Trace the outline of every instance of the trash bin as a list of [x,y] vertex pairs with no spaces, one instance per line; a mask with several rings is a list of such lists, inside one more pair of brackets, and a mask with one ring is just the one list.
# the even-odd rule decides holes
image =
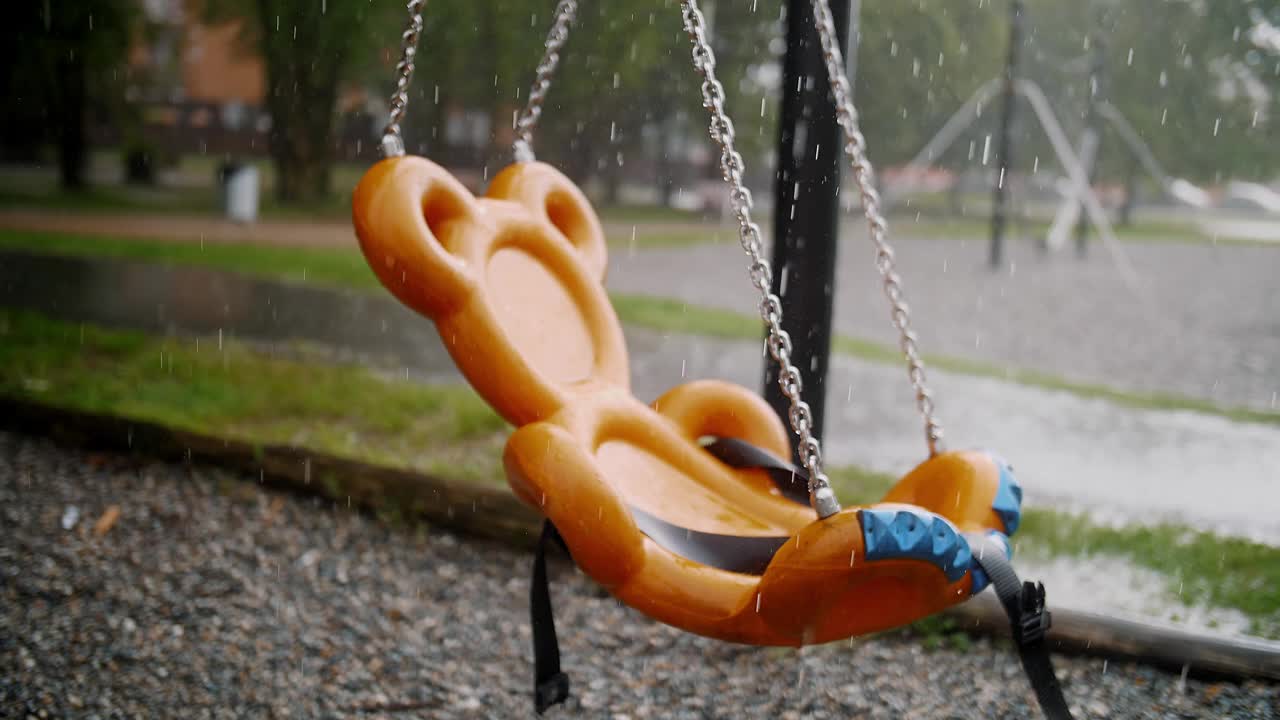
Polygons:
[[226,218],[234,222],[251,223],[256,221],[259,205],[259,171],[254,165],[234,163],[224,164],[219,170],[224,211]]

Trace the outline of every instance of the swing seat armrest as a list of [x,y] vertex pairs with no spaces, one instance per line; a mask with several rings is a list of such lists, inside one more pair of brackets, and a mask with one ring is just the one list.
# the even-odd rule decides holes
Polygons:
[[769,405],[755,393],[735,384],[717,380],[697,380],[674,387],[655,401],[652,406],[657,412],[675,424],[683,435],[695,443],[707,436],[739,439],[756,446],[781,458],[788,458],[791,454],[789,438],[785,427]]

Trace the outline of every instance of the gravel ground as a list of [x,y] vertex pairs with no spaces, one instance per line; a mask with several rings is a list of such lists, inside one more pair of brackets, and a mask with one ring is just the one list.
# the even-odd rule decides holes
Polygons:
[[[6,717],[529,717],[528,555],[432,529],[392,527],[360,512],[312,499],[264,489],[251,479],[206,467],[157,464],[67,450],[40,439],[0,432],[0,714]],[[1020,718],[1033,716],[1029,692],[1011,651],[980,639],[968,651],[926,650],[902,634],[803,650],[755,649],[712,642],[654,624],[606,598],[565,565],[557,573],[558,622],[568,670],[576,682],[574,700],[546,717],[812,718]],[[1207,683],[1124,662],[1059,657],[1059,669],[1082,717],[1145,718],[1280,718],[1280,684]],[[118,522],[99,533],[112,505],[120,507]]]
[[[1006,270],[995,274],[986,267],[987,241],[970,239],[926,239],[911,237],[909,224],[898,229],[897,257],[923,350],[1141,392],[1177,393],[1231,406],[1280,411],[1280,286],[1274,281],[1280,270],[1280,247],[1174,243],[1123,243],[1123,250],[1141,279],[1142,294],[1127,289],[1106,249],[1096,242],[1083,262],[1068,253],[1043,259],[1028,242],[1010,244]],[[747,277],[745,257],[736,242],[611,254],[609,289],[663,296],[755,314],[756,302]],[[841,333],[897,345],[865,233],[853,222],[839,249],[836,278],[835,323]],[[804,279],[789,277],[789,285]]]

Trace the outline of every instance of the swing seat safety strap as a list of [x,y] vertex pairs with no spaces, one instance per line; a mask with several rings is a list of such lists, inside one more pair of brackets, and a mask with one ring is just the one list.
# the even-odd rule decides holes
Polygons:
[[550,707],[566,700],[569,696],[569,678],[561,671],[559,649],[546,569],[546,554],[549,544],[555,543],[568,554],[568,549],[553,524],[545,520],[535,553],[530,596],[531,622],[535,661],[535,686],[534,699],[536,712],[540,714]]
[[1072,720],[1072,716],[1053,667],[1046,636],[1051,624],[1051,616],[1045,604],[1044,584],[1020,581],[1003,549],[989,540],[983,547],[974,547],[974,559],[987,575],[1010,621],[1012,634],[1025,673],[1047,720]]

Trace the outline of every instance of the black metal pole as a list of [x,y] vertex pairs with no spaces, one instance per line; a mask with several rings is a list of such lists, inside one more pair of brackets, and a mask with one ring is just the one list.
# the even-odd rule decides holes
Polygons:
[[[1106,59],[1105,42],[1102,36],[1103,17],[1100,13],[1098,21],[1099,31],[1090,36],[1092,53],[1085,121],[1086,132],[1092,135],[1094,139],[1092,162],[1085,170],[1091,186],[1096,180],[1101,159],[1101,148],[1102,134],[1099,119],[1098,106],[1106,98]],[[1083,210],[1083,198],[1080,212],[1075,229],[1076,252],[1079,257],[1084,257],[1087,251],[1088,233],[1088,216]]]
[[1004,235],[1009,209],[1009,201],[1007,187],[1013,161],[1013,148],[1012,135],[1015,118],[1016,103],[1015,84],[1023,32],[1024,7],[1022,0],[1012,0],[1009,43],[1005,68],[1001,118],[997,149],[998,172],[993,197],[991,229],[990,262],[992,268],[1002,267],[1004,252]]
[[[783,65],[780,129],[774,200],[773,291],[782,299],[783,327],[792,339],[792,360],[801,373],[804,398],[812,410],[814,436],[821,438],[825,405],[825,380],[829,362],[836,253],[838,233],[842,138],[809,0],[787,0],[786,54]],[[778,368],[770,361],[765,368],[764,397],[786,423],[790,404],[777,385]],[[849,0],[831,0],[830,5],[840,45],[847,60],[852,7]]]

